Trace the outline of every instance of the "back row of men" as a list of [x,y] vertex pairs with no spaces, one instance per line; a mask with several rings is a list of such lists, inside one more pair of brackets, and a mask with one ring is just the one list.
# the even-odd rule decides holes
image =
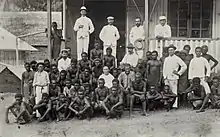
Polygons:
[[[86,16],[87,12],[86,6],[85,8],[83,5],[80,9],[81,18],[80,16],[76,21],[73,30],[78,33],[76,37],[77,41],[77,59],[80,60],[81,58],[81,53],[84,52],[88,53],[89,44],[90,38],[90,34],[93,33],[95,29],[91,19]],[[108,24],[103,27],[99,35],[99,39],[103,42],[103,54],[106,54],[106,49],[111,47],[112,51],[112,55],[116,58],[117,48],[117,42],[120,38],[120,35],[118,30],[116,26],[114,26],[114,17],[110,16],[106,18]],[[141,23],[141,18],[136,18],[135,21],[135,25],[131,30],[129,36],[130,43],[134,46],[136,54],[137,54],[139,58],[143,58],[144,48],[145,35],[145,31],[143,26]],[[51,38],[53,46],[52,51],[52,57],[53,59],[58,57],[60,52],[60,47],[62,39],[62,30],[58,29],[57,28],[57,23],[53,21],[52,25],[52,29]],[[161,16],[159,19],[159,23],[155,28],[155,37],[158,39],[168,38],[171,37],[171,29],[169,25],[167,25],[167,20],[165,16]]]
[[[96,58],[92,61],[88,59],[87,53],[82,52],[82,59],[78,61],[74,58],[70,59],[71,55],[68,49],[62,50],[62,55],[58,60],[58,64],[50,64],[49,60],[45,60],[44,63],[38,63],[34,61],[25,64],[26,71],[22,75],[22,79],[21,94],[16,95],[17,101],[11,106],[7,110],[6,122],[8,122],[8,111],[11,110],[18,120],[25,117],[28,108],[22,100],[22,96],[31,108],[37,112],[36,115],[40,121],[53,117],[55,117],[60,120],[59,114],[65,114],[65,118],[69,118],[72,114],[80,118],[89,117],[100,109],[106,113],[108,118],[115,117],[120,117],[123,111],[123,107],[130,108],[130,113],[132,112],[133,104],[137,102],[141,103],[143,107],[143,115],[148,115],[149,109],[164,106],[168,109],[177,108],[178,106],[187,104],[186,100],[190,101],[194,108],[201,109],[197,112],[202,112],[208,101],[211,100],[213,107],[219,106],[220,96],[219,78],[213,78],[213,82],[211,90],[207,82],[210,76],[211,70],[219,63],[211,55],[207,54],[208,46],[196,47],[195,51],[196,56],[189,54],[190,50],[190,45],[184,46],[184,50],[180,52],[175,52],[176,48],[174,45],[170,45],[167,49],[168,56],[161,57],[161,61],[157,59],[158,55],[157,51],[147,52],[147,56],[145,60],[138,60],[137,64],[134,68],[129,61],[122,62],[119,68],[115,68],[113,60],[109,58],[115,58],[111,54],[111,48],[106,48],[107,54],[102,58]],[[23,107],[19,113],[13,112],[13,108],[17,106]],[[129,47],[129,54],[133,54],[133,47]],[[209,61],[214,61],[214,65],[210,68]]]

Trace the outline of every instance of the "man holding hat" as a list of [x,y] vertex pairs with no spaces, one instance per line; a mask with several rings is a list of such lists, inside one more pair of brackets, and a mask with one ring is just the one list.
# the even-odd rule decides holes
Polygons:
[[160,40],[160,39],[169,38],[171,37],[171,29],[169,25],[167,25],[167,20],[166,16],[160,16],[159,19],[159,23],[160,24],[156,25],[155,30],[155,37]]
[[141,20],[139,17],[135,19],[135,25],[136,26],[132,27],[129,37],[130,39],[130,43],[133,44],[139,57],[139,58],[143,58],[143,54],[144,52],[143,50],[144,46],[143,48],[145,37],[145,33],[143,25],[141,25]]
[[84,52],[88,53],[89,39],[90,34],[94,32],[94,26],[90,18],[86,17],[86,12],[87,14],[86,9],[87,11],[86,7],[82,6],[80,9],[80,11],[81,17],[76,20],[74,27],[74,31],[78,32],[77,33],[77,59],[80,60],[81,58],[81,53]]
[[120,63],[120,65],[126,64],[130,64],[132,67],[136,67],[137,64],[139,59],[138,55],[133,51],[134,48],[132,44],[130,44],[126,47],[128,48],[128,53],[126,53],[123,59]]
[[71,61],[70,57],[69,59],[68,56],[68,50],[66,49],[64,49],[61,51],[62,57],[58,62],[58,69],[60,73],[62,70],[67,70],[68,67],[70,67]]
[[[178,80],[181,75],[186,71],[187,67],[187,66],[179,57],[174,54],[176,49],[176,48],[172,43],[168,48],[168,50],[169,56],[165,58],[165,59],[163,67],[163,74],[165,85],[169,85],[173,93],[177,94],[177,90]],[[177,105],[178,99],[176,99],[174,104],[173,105],[174,109],[175,108],[179,107]]]
[[116,57],[117,41],[117,39],[118,41],[120,37],[118,29],[113,25],[114,21],[114,17],[110,16],[108,18],[107,16],[108,25],[105,25],[102,29],[99,35],[100,38],[103,42],[104,50],[103,48],[104,54],[105,56],[106,52],[106,49],[109,47],[113,48],[112,49],[112,54],[115,58]]

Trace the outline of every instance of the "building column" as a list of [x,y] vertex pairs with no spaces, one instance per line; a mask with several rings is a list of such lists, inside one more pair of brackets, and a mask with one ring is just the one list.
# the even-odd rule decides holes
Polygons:
[[149,8],[148,3],[149,5],[149,0],[145,0],[145,19],[144,23],[145,33],[145,49],[144,56],[147,50],[148,52],[149,48],[149,13],[148,12]]
[[51,0],[47,0],[47,26],[48,32],[47,30],[48,36],[48,58],[51,62],[51,56],[52,58],[51,54],[52,56],[51,51],[51,18],[52,20],[51,15]]

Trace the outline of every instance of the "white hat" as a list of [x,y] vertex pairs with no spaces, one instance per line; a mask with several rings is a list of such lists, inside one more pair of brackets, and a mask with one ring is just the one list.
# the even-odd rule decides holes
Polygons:
[[160,15],[159,20],[166,20],[167,19],[166,16],[161,16]]
[[108,16],[107,19],[110,20],[114,20],[114,17],[112,16]]
[[86,10],[88,9],[84,6],[83,6],[79,9],[82,10]]

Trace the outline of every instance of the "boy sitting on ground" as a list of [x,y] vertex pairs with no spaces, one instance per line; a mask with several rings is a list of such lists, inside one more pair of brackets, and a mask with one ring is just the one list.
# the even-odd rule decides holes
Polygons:
[[149,90],[146,95],[147,101],[147,106],[148,104],[147,111],[148,113],[150,109],[151,109],[155,110],[159,105],[159,103],[162,97],[160,93],[158,93],[157,88],[157,87],[153,85],[149,87]]
[[57,121],[63,120],[67,120],[67,117],[69,113],[68,105],[69,107],[69,102],[65,95],[62,93],[60,94],[59,95],[59,99],[57,101],[56,107]]
[[110,95],[108,95],[105,99],[102,104],[104,109],[105,109],[107,117],[107,119],[114,118],[121,118],[121,116],[123,112],[123,99],[122,95],[117,92],[117,88],[116,87],[112,87],[110,91]]
[[220,81],[218,77],[214,77],[213,80],[213,85],[211,87],[211,93],[206,95],[206,96],[201,108],[197,111],[197,113],[202,112],[203,112],[206,110],[204,109],[206,105],[209,101],[210,98],[212,107],[213,108],[219,109],[220,107],[220,83],[219,83]]
[[39,112],[41,116],[39,117],[38,121],[41,122],[49,120],[52,120],[52,103],[50,99],[48,94],[47,93],[43,93],[42,95],[42,99],[34,106],[34,110],[38,110],[38,112]]
[[69,106],[69,109],[76,115],[78,119],[83,119],[88,118],[90,121],[90,119],[92,115],[91,106],[87,98],[85,97],[84,92],[85,92],[83,88],[82,90],[81,87],[78,92],[78,96],[74,99],[72,101]]
[[161,102],[162,102],[164,106],[167,110],[168,112],[172,107],[173,105],[177,96],[176,94],[171,91],[173,90],[171,90],[169,85],[165,85],[163,91],[161,93],[162,97]]
[[188,93],[188,102],[189,100],[192,105],[194,110],[197,109],[198,109],[202,106],[204,98],[205,98],[206,94],[204,87],[199,83],[201,82],[200,78],[197,77],[193,78],[191,86],[184,92],[187,93]]
[[5,122],[8,123],[9,123],[9,121],[8,116],[10,110],[15,117],[16,122],[20,124],[25,124],[30,122],[31,120],[32,110],[30,106],[25,102],[24,103],[22,95],[18,93],[18,94],[15,95],[15,101],[12,105],[7,108],[5,116]]

